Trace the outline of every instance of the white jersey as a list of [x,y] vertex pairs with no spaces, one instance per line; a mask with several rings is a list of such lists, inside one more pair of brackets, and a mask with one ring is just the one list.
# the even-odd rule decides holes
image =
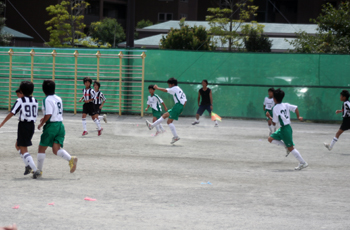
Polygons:
[[292,111],[294,113],[297,108],[297,106],[286,103],[279,103],[281,104],[276,104],[273,108],[273,122],[276,123],[280,122],[281,127],[291,124],[290,117],[290,111]]
[[275,105],[274,100],[273,98],[265,97],[264,103],[266,111],[267,110],[272,110],[272,109],[274,106]]
[[33,97],[23,97],[17,99],[11,110],[11,113],[15,115],[19,112],[20,112],[19,119],[19,121],[26,122],[36,122],[38,111],[38,104],[37,100]]
[[[94,89],[91,88],[87,89],[85,88],[81,91],[83,91],[83,96],[85,101],[90,100],[95,98],[95,93]],[[94,103],[92,102],[91,102],[89,103]]]
[[161,106],[161,105],[163,102],[163,101],[158,95],[154,94],[153,96],[149,95],[148,98],[147,105],[148,105],[153,109],[157,111],[162,111]]
[[103,104],[101,103],[105,101],[106,101],[106,99],[104,95],[101,91],[97,91],[97,93],[95,90],[94,104],[99,105]]
[[348,117],[346,118],[350,117],[350,103],[349,101],[345,101],[343,104],[342,108],[343,112],[343,117]]
[[42,108],[44,116],[47,115],[51,115],[50,120],[49,118],[48,122],[62,122],[63,120],[63,108],[62,99],[56,95],[49,95],[43,100],[43,104]]
[[175,104],[177,103],[181,103],[183,105],[187,102],[186,96],[180,87],[176,86],[175,86],[171,88],[168,88],[166,89],[169,94],[173,95],[173,97]]

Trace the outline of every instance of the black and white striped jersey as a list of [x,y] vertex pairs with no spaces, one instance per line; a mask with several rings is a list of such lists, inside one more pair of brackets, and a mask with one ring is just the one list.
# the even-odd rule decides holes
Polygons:
[[83,90],[83,94],[84,100],[90,100],[95,98],[95,93],[94,89],[90,88],[88,89],[84,88]]
[[98,104],[98,105],[102,104],[102,102],[106,101],[106,99],[103,93],[100,91],[96,92],[95,90],[95,93],[94,104]]
[[36,122],[37,117],[38,113],[38,104],[37,100],[33,97],[23,97],[17,99],[11,110],[11,111],[15,116],[19,111],[19,121],[32,122]]
[[350,101],[345,101],[343,104],[342,108],[343,112],[343,117],[349,118],[350,116]]

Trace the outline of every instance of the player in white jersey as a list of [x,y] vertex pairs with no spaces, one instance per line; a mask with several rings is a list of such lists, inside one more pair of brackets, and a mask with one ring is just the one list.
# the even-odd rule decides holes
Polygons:
[[281,127],[268,138],[268,141],[273,144],[280,146],[282,146],[287,149],[287,157],[291,152],[299,162],[299,165],[294,170],[301,170],[304,168],[308,167],[308,163],[303,159],[298,150],[294,148],[293,137],[293,131],[290,125],[291,124],[290,117],[290,111],[296,113],[298,120],[303,121],[303,117],[300,116],[297,106],[286,103],[282,103],[285,93],[280,89],[274,90],[274,101],[276,105],[273,108],[273,118],[268,111],[266,115],[270,120],[271,118],[273,125],[279,122]]
[[342,110],[336,110],[336,114],[342,113],[343,119],[341,126],[335,136],[332,140],[330,144],[324,143],[325,147],[329,150],[333,150],[332,149],[334,145],[338,140],[341,134],[345,131],[350,129],[350,105],[349,98],[350,94],[348,90],[343,90],[340,94],[340,99],[343,103],[342,108]]
[[[153,122],[154,122],[160,118],[162,114],[161,104],[162,105],[164,106],[165,113],[167,110],[167,108],[165,104],[161,98],[156,94],[154,94],[155,90],[154,85],[149,85],[148,88],[150,94],[148,97],[147,104],[147,108],[145,109],[147,112],[150,106],[152,108]],[[155,135],[156,136],[158,136],[160,134],[165,132],[164,128],[163,128],[162,124],[158,124],[160,125],[156,126],[157,131]]]
[[46,96],[43,101],[43,106],[42,106],[44,117],[42,118],[38,127],[39,131],[43,126],[43,131],[38,149],[37,162],[38,168],[42,173],[43,165],[46,156],[45,152],[48,147],[52,147],[52,150],[54,154],[61,157],[69,162],[70,172],[71,174],[76,170],[77,162],[77,157],[70,155],[67,151],[62,148],[65,136],[65,128],[62,122],[63,120],[63,106],[62,99],[55,94],[55,82],[51,80],[45,80],[42,85],[43,92]]
[[17,140],[16,145],[19,149],[20,153],[25,165],[25,171],[24,175],[28,174],[33,170],[34,174],[33,177],[35,180],[39,174],[40,176],[40,170],[38,170],[34,162],[32,157],[28,151],[28,147],[32,145],[31,141],[34,134],[35,127],[34,123],[36,122],[38,111],[38,104],[36,99],[31,96],[34,90],[34,85],[32,82],[24,81],[20,83],[20,90],[24,96],[17,99],[11,111],[0,125],[0,128],[13,116],[19,112],[19,119],[17,135]]
[[95,81],[93,86],[94,86],[95,95],[94,100],[94,105],[95,113],[97,114],[98,118],[99,119],[103,119],[106,124],[107,122],[107,115],[105,114],[101,116],[102,109],[106,101],[106,97],[104,95],[100,90],[100,83],[97,81]]
[[173,123],[174,120],[178,120],[179,115],[182,113],[183,109],[186,104],[187,100],[185,94],[181,88],[177,86],[177,81],[175,78],[171,78],[167,81],[169,88],[160,88],[156,85],[154,85],[154,88],[161,91],[166,92],[172,95],[174,100],[175,104],[173,108],[168,110],[168,112],[164,113],[158,120],[153,123],[148,122],[146,119],[146,123],[147,127],[151,130],[158,125],[167,118],[168,118],[167,123],[172,132],[173,136],[171,143],[172,145],[176,142],[181,139],[177,135],[175,127]]
[[[268,97],[265,97],[264,101],[263,108],[265,112],[265,116],[268,111],[270,115],[273,116],[272,109],[274,107],[275,103],[273,97],[274,88],[269,88],[268,91]],[[276,131],[276,126],[272,124],[272,120],[268,118],[266,118],[268,123],[268,126],[270,131],[269,136],[274,132]]]

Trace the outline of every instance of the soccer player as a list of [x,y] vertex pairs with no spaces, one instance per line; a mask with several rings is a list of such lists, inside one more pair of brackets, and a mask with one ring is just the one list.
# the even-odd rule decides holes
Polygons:
[[[264,101],[263,108],[265,112],[265,115],[268,111],[273,118],[272,108],[274,107],[275,103],[273,98],[274,88],[269,88],[268,91],[268,97],[265,97]],[[274,132],[276,132],[276,126],[272,124],[272,120],[268,118],[266,118],[268,123],[268,126],[270,131],[269,136]]]
[[329,151],[332,150],[332,149],[334,145],[338,140],[341,134],[345,131],[350,129],[350,106],[349,97],[350,95],[348,90],[342,90],[342,91],[340,94],[340,99],[343,103],[342,108],[342,110],[336,110],[336,114],[342,113],[343,119],[343,121],[338,131],[335,136],[332,140],[330,144],[324,143],[324,145]]
[[25,166],[25,171],[24,175],[29,174],[33,169],[34,173],[33,178],[35,179],[39,176],[41,172],[37,168],[34,162],[32,157],[28,151],[28,147],[32,145],[31,141],[34,134],[35,128],[34,122],[36,122],[38,111],[38,104],[36,99],[31,96],[34,90],[34,83],[27,81],[22,81],[20,85],[20,90],[24,96],[22,98],[18,98],[12,108],[11,111],[0,125],[0,128],[13,116],[20,112],[19,117],[18,129],[17,134],[17,145],[20,150],[22,160],[23,159]]
[[163,92],[166,92],[172,95],[175,103],[174,107],[162,115],[158,120],[153,123],[148,122],[146,119],[146,123],[147,127],[151,130],[152,129],[163,122],[166,118],[168,118],[167,123],[172,132],[173,136],[171,143],[172,144],[173,144],[181,139],[177,135],[175,127],[173,123],[174,120],[178,120],[179,115],[182,113],[183,109],[186,104],[187,101],[186,96],[183,91],[178,85],[177,87],[177,81],[175,78],[171,78],[167,81],[169,88],[161,88],[154,84],[154,88]]
[[87,128],[86,125],[86,118],[87,114],[90,116],[95,123],[97,127],[98,131],[98,135],[99,137],[102,133],[103,129],[101,127],[100,120],[98,119],[98,115],[96,114],[93,101],[94,101],[95,97],[95,93],[94,89],[91,88],[92,82],[91,78],[87,77],[86,76],[83,80],[85,87],[83,90],[83,96],[79,101],[80,103],[83,99],[84,101],[82,119],[83,128],[84,130],[82,136],[84,136],[88,134]]
[[274,99],[275,105],[272,111],[273,113],[273,118],[268,111],[265,115],[270,119],[271,119],[274,126],[277,122],[281,122],[280,123],[281,128],[272,134],[268,139],[269,143],[275,144],[279,146],[282,146],[287,149],[287,153],[286,158],[291,152],[299,162],[299,165],[294,170],[301,170],[308,167],[308,163],[303,159],[298,150],[294,148],[293,138],[290,117],[290,111],[296,113],[298,120],[303,121],[303,117],[300,116],[297,106],[286,103],[282,103],[283,97],[284,99],[285,93],[280,89],[274,90]]
[[[160,118],[162,114],[161,103],[164,107],[164,110],[167,111],[167,108],[165,104],[161,98],[156,94],[154,94],[155,90],[154,85],[149,85],[148,88],[150,95],[149,97],[148,95],[147,108],[145,109],[147,112],[150,106],[152,108],[153,122],[154,122]],[[160,134],[165,132],[164,128],[163,128],[162,124],[160,124],[156,126],[157,131],[155,135],[156,136]]]
[[40,176],[42,175],[43,164],[46,156],[45,152],[48,147],[52,147],[52,150],[54,154],[61,157],[69,162],[70,173],[73,173],[76,169],[78,159],[74,156],[71,156],[67,151],[62,148],[65,136],[65,128],[62,122],[63,120],[63,104],[61,98],[55,95],[55,82],[51,80],[44,80],[42,85],[42,89],[46,97],[44,98],[42,108],[44,116],[41,120],[38,126],[39,131],[43,126],[43,131],[38,149],[37,162],[37,166],[41,173]]
[[[210,117],[213,109],[213,102],[212,91],[211,89],[206,86],[208,86],[208,82],[207,80],[203,80],[201,84],[202,84],[203,87],[199,90],[198,95],[198,104],[199,108],[198,108],[196,116],[196,120],[191,124],[194,125],[201,123],[199,121],[199,119],[200,118],[206,109],[208,112]],[[215,122],[215,127],[218,127],[218,123],[216,119]],[[202,101],[201,99],[202,97]]]
[[102,117],[101,115],[100,117],[101,111],[106,100],[105,96],[104,95],[100,90],[100,83],[97,81],[95,81],[94,84],[94,89],[95,93],[94,104],[95,111],[98,116],[98,119],[103,119],[106,124],[107,122],[107,116],[105,113]]
[[18,98],[22,98],[24,96],[22,92],[21,93],[20,89],[18,89],[15,91]]

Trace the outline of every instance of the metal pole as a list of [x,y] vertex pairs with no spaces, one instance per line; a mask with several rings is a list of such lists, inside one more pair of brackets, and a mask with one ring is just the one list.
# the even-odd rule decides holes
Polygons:
[[9,57],[9,89],[8,106],[8,111],[11,111],[11,98],[12,82],[12,56],[14,52],[13,49],[11,49],[8,51]]
[[122,108],[121,104],[122,98],[122,65],[123,53],[121,52],[118,54],[120,62],[119,67],[119,116],[123,115],[122,114],[122,109],[120,108]]
[[100,58],[101,54],[100,51],[97,51],[96,55],[97,59],[97,81],[99,81],[100,67]]
[[145,52],[142,52],[141,56],[142,58],[142,78],[141,95],[141,117],[143,117],[144,113],[144,83],[145,67],[145,60],[146,56]]
[[35,52],[33,48],[30,52],[31,60],[31,82],[33,82],[33,79],[34,75],[33,77],[34,73],[34,58]]
[[54,51],[51,53],[53,58],[52,71],[52,80],[55,81],[55,59],[57,54],[56,50],[52,50]]
[[78,58],[79,54],[77,50],[74,53],[75,60],[75,64],[74,81],[74,114],[78,113],[77,112],[77,76],[78,62]]
[[127,38],[126,45],[128,47],[134,47],[134,39],[135,21],[135,0],[128,0],[127,3],[127,21],[126,38]]

